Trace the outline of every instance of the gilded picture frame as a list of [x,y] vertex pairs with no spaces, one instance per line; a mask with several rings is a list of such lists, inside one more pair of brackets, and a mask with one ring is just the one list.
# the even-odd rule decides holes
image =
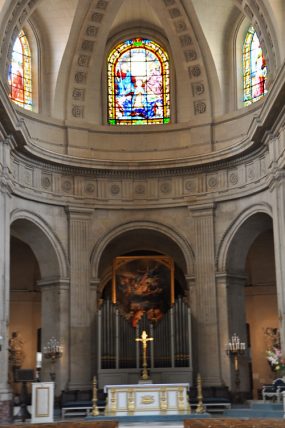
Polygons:
[[145,313],[150,322],[158,322],[174,303],[175,296],[174,293],[174,263],[172,258],[168,256],[123,256],[121,257],[116,257],[113,262],[112,287],[112,302],[118,305],[121,313],[126,318],[132,323],[133,327],[136,327],[139,321]]

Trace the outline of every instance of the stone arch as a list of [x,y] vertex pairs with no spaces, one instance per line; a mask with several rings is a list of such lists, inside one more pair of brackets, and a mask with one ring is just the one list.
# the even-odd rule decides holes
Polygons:
[[243,267],[245,263],[245,258],[247,253],[246,249],[248,249],[261,230],[270,226],[272,227],[272,211],[270,205],[266,203],[257,204],[243,211],[228,228],[223,237],[217,253],[216,264],[218,272],[222,273],[234,271],[239,272],[243,271]]
[[[94,71],[102,69],[106,51],[106,44],[110,36],[107,26],[101,25],[113,21],[123,1],[119,0],[109,8],[107,1],[99,2],[95,1],[90,5],[90,9],[82,26],[77,45],[74,51],[73,61],[70,74],[68,100],[69,104],[68,118],[90,121],[91,109],[94,103],[94,91],[87,89],[96,87],[95,92],[99,93],[101,85],[101,74]],[[198,40],[189,17],[185,10],[181,1],[177,2],[176,7],[172,8],[170,2],[164,1],[164,11],[161,6],[153,5],[162,15],[163,20],[167,20],[167,36],[171,35],[171,50],[175,58],[175,62],[185,76],[185,80],[189,79],[189,88],[182,84],[178,97],[184,97],[186,88],[190,101],[189,108],[192,117],[206,114],[211,114],[212,110],[206,65]],[[102,117],[97,117],[96,124],[102,124],[103,113],[98,106],[99,113]],[[189,116],[182,120],[177,119],[177,122],[189,120]],[[102,96],[98,96],[98,105],[100,101]]]
[[49,278],[53,279],[58,278],[68,278],[68,262],[66,254],[60,241],[45,220],[31,212],[22,210],[14,210],[11,214],[11,233],[16,237],[28,244],[35,254],[38,261],[42,278]]
[[262,1],[257,2],[255,0],[251,2],[248,0],[243,1],[242,4],[239,0],[235,0],[236,7],[239,7],[252,24],[255,29],[260,40],[261,45],[263,52],[265,56],[269,61],[269,66],[270,72],[274,76],[277,70],[280,65],[280,60],[279,49],[276,35],[274,27],[272,21],[270,17],[270,13],[265,6]]
[[[114,228],[108,233],[100,238],[93,249],[91,256],[91,272],[94,279],[99,278],[100,272],[100,265],[102,258],[109,246],[117,240],[135,233],[137,237],[139,233],[143,233],[147,232],[156,238],[160,237],[162,240],[159,245],[156,243],[152,246],[152,250],[161,251],[161,246],[165,242],[171,243],[176,250],[176,256],[174,260],[184,272],[187,275],[193,275],[194,271],[194,254],[191,246],[181,234],[172,228],[155,222],[141,221],[129,222],[118,226]],[[133,246],[124,245],[120,250],[126,252],[138,249]],[[111,260],[113,256],[118,255],[115,250],[114,252],[109,254],[109,260]],[[146,249],[140,247],[140,249]]]

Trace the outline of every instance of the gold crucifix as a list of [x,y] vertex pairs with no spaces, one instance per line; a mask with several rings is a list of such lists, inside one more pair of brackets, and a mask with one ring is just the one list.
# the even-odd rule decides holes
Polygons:
[[149,378],[147,368],[147,343],[148,341],[152,341],[154,340],[153,337],[148,337],[148,335],[145,330],[142,333],[140,338],[136,338],[135,340],[139,342],[142,342],[143,348],[143,366],[142,379],[144,380],[148,380]]

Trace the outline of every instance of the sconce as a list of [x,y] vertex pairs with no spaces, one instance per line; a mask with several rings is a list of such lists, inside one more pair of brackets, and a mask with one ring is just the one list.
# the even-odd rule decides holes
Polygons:
[[43,349],[42,354],[44,358],[52,360],[51,361],[51,369],[50,376],[51,380],[55,382],[55,376],[56,378],[55,369],[55,362],[62,357],[63,353],[63,347],[60,343],[56,338],[52,337],[52,338],[48,340],[47,345],[43,347]]

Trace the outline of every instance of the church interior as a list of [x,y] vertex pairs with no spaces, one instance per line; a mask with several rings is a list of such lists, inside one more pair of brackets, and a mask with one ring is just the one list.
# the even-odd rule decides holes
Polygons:
[[[54,382],[56,403],[59,407],[63,396],[88,393],[95,384],[101,394],[108,385],[183,385],[190,384],[190,406],[200,388],[206,397],[231,403],[263,400],[264,387],[285,376],[285,176],[284,172],[285,156],[285,0],[0,0],[0,321],[0,422],[10,422],[25,381],[30,395],[31,382]],[[145,404],[151,406],[151,395],[147,395]]]

